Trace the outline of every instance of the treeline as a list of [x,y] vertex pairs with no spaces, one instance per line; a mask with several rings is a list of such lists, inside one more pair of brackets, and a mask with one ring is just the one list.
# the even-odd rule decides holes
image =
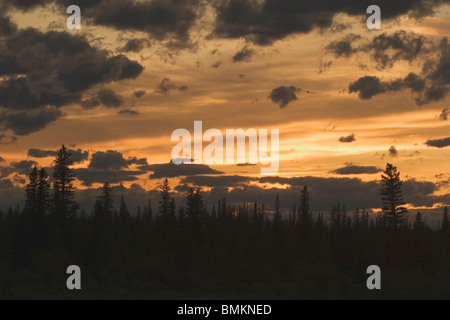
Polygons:
[[[80,211],[74,200],[75,190],[71,157],[63,145],[54,163],[52,184],[44,169],[33,168],[25,191],[27,204],[23,210],[10,208],[6,214],[0,214],[0,298],[160,298],[310,298],[450,298],[450,227],[447,208],[444,209],[441,228],[434,231],[425,225],[419,212],[413,224],[407,224],[401,193],[401,181],[396,167],[388,164],[382,176],[380,193],[384,206],[382,215],[372,218],[366,210],[347,211],[339,203],[332,208],[330,216],[313,215],[309,203],[309,189],[305,186],[299,194],[299,200],[286,215],[282,215],[280,201],[277,196],[271,209],[258,204],[229,205],[225,198],[207,209],[200,189],[192,189],[187,193],[184,205],[176,207],[167,178],[159,188],[160,197],[132,214],[127,209],[126,200],[122,196],[119,209],[113,206],[114,195],[109,183],[104,184],[101,195],[90,212]],[[82,290],[76,293],[66,289],[66,268],[70,265],[79,265],[82,271]],[[374,264],[382,267],[382,291],[369,291],[366,286],[366,268]]]

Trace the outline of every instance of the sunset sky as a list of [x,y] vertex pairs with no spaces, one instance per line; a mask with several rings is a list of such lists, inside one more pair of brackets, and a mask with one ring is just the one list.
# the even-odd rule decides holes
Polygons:
[[[309,185],[313,211],[326,211],[339,201],[351,209],[381,207],[378,192],[381,171],[388,161],[398,167],[404,181],[404,199],[412,211],[442,212],[441,207],[450,204],[450,123],[448,119],[450,80],[450,44],[447,38],[450,28],[450,1],[331,1],[243,0],[227,1],[176,0],[132,1],[119,0],[107,1],[15,1],[0,1],[0,209],[21,202],[27,174],[35,163],[40,167],[50,167],[56,150],[64,144],[74,152],[79,202],[90,207],[98,194],[98,188],[107,180],[115,186],[115,195],[125,194],[131,207],[145,204],[148,197],[158,201],[155,189],[166,176],[180,197],[190,187],[201,187],[209,204],[225,196],[232,202],[264,202],[269,209],[278,193],[284,208],[288,209],[297,201],[300,187]],[[280,163],[278,176],[261,176],[259,167],[250,165],[176,166],[171,164],[172,132],[179,128],[194,131],[194,121],[203,121],[203,129],[280,129]],[[72,3],[81,7],[81,30],[68,30],[66,7]],[[381,7],[381,30],[368,30],[366,9],[372,3]]]

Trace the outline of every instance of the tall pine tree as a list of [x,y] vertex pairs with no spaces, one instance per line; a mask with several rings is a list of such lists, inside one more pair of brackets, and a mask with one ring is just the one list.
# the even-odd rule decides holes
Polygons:
[[402,183],[400,179],[400,173],[395,166],[387,162],[386,168],[383,172],[380,193],[383,206],[382,210],[384,215],[384,221],[387,226],[396,228],[401,227],[406,227],[406,219],[405,214],[408,210],[403,206],[404,204],[402,196]]
[[73,184],[75,177],[72,168],[73,162],[71,159],[71,155],[63,144],[62,147],[59,151],[54,162],[54,168],[52,190],[53,190],[52,201],[53,213],[58,216],[64,219],[68,216],[71,216],[75,214],[78,206],[74,200],[75,192],[76,188]]

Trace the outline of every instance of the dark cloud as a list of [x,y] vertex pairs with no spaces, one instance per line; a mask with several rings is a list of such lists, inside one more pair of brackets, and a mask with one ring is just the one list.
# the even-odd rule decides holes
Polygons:
[[171,0],[141,1],[128,0],[114,0],[110,1],[105,1],[90,9],[85,10],[84,15],[92,20],[94,24],[110,27],[120,30],[133,31],[140,31],[148,33],[152,38],[161,41],[165,41],[171,48],[191,48],[194,44],[190,38],[190,31],[195,24],[199,15],[202,11],[202,2],[199,0],[183,0],[185,1]]
[[150,43],[147,39],[143,38],[139,38],[137,39],[129,39],[124,46],[119,49],[120,52],[135,52],[137,53],[141,51],[141,50],[150,46]]
[[4,158],[0,156],[0,162],[5,162],[5,159]]
[[426,81],[415,73],[410,73],[404,78],[400,78],[390,82],[379,81],[381,80],[375,76],[365,76],[360,78],[354,82],[349,85],[349,93],[359,93],[359,98],[363,100],[367,100],[378,94],[395,91],[399,91],[405,88],[410,88],[413,92],[420,93],[425,89]]
[[423,97],[416,99],[416,103],[419,105],[423,105],[432,102],[439,101],[445,98],[450,89],[446,87],[442,86],[431,86],[425,90],[424,95]]
[[[346,1],[337,1],[317,0],[312,2],[284,0],[226,0],[213,2],[217,14],[213,36],[234,39],[243,38],[259,45],[271,45],[274,41],[283,39],[294,34],[308,33],[315,29],[333,29],[333,18],[340,13],[344,13],[353,16],[359,16],[364,15],[368,6],[373,4],[369,1],[352,0]],[[432,15],[434,9],[443,2],[439,0],[422,0],[400,1],[381,0],[376,4],[382,8],[383,18],[387,20],[404,15],[416,17]]]
[[122,153],[113,150],[109,150],[105,152],[95,152],[92,156],[88,168],[83,168],[75,169],[76,176],[85,186],[90,186],[94,183],[103,183],[107,182],[114,183],[119,183],[127,181],[134,181],[138,180],[138,176],[146,173],[148,171],[139,169],[135,170],[127,170],[130,165],[135,165],[143,167],[147,165],[147,158],[141,158],[131,157],[127,159],[124,158]]
[[[357,49],[353,47],[353,43],[358,40],[361,39],[361,36],[353,34],[349,34],[351,35],[347,35],[344,39],[337,41],[333,41],[326,46],[325,49],[328,52],[332,53],[337,58],[342,58],[340,57],[348,58],[358,51],[357,50]],[[332,62],[332,61],[329,62],[330,66]]]
[[133,94],[135,97],[140,98],[146,94],[146,91],[144,90],[140,90],[133,92]]
[[59,118],[63,115],[62,111],[58,109],[49,107],[45,107],[27,111],[9,112],[0,112],[0,126],[6,129],[11,129],[15,134],[20,135],[27,135],[31,133],[36,132],[44,128],[49,124],[53,122]]
[[128,109],[123,109],[118,112],[119,115],[138,115],[139,113],[139,112],[134,110]]
[[426,141],[425,143],[427,146],[439,148],[443,148],[449,146],[450,146],[450,137],[446,137],[448,138],[436,139],[431,139]]
[[68,153],[72,154],[71,155],[72,161],[75,163],[79,163],[83,162],[88,159],[89,155],[89,152],[81,149],[73,150],[75,149],[68,149]]
[[425,40],[424,36],[413,34],[415,33],[409,33],[403,30],[401,30],[389,35],[385,33],[373,38],[372,42],[368,45],[362,48],[362,50],[370,52],[372,57],[377,63],[377,68],[381,70],[392,67],[396,61],[403,60],[411,62],[415,59],[422,53],[428,50],[425,45]]
[[99,151],[92,154],[91,160],[88,166],[89,169],[111,169],[118,170],[126,168],[130,165],[147,165],[147,158],[141,158],[139,159],[135,157],[126,159],[124,158],[122,153],[117,151],[112,150],[108,150],[105,152]]
[[347,163],[345,167],[341,167],[330,172],[343,175],[352,174],[374,174],[382,171],[381,169],[375,166],[361,166],[349,163]]
[[165,164],[155,164],[144,167],[148,170],[153,172],[150,176],[151,179],[166,178],[176,177],[183,176],[188,176],[210,174],[219,174],[224,173],[216,170],[215,170],[206,165],[198,164],[184,164],[176,165],[172,162]]
[[244,61],[249,62],[254,53],[254,50],[245,46],[243,48],[234,55],[232,59],[234,63],[238,62],[242,62]]
[[398,157],[398,152],[395,146],[391,146],[388,150],[389,154],[389,156],[394,157]]
[[349,85],[349,93],[359,92],[359,98],[364,100],[371,99],[375,95],[386,92],[385,86],[381,82],[378,77],[372,76],[364,76]]
[[272,91],[269,97],[272,101],[280,106],[280,108],[285,108],[289,103],[298,99],[296,94],[301,91],[301,88],[295,88],[297,87],[290,85],[292,86],[281,86],[274,89]]
[[116,94],[113,90],[107,89],[100,89],[97,94],[98,99],[102,105],[103,105],[110,108],[117,108],[123,105],[124,102],[122,97]]
[[[5,17],[1,11],[0,13],[0,36],[9,35],[15,33],[17,30],[17,26],[15,23],[11,21],[10,17],[6,16]],[[1,6],[0,8],[1,10]]]
[[124,100],[122,96],[116,94],[113,90],[109,89],[100,89],[96,94],[94,98],[89,99],[82,102],[82,107],[86,109],[92,109],[98,106],[102,105],[108,108],[119,108],[124,104]]
[[[27,155],[30,157],[37,158],[56,157],[58,153],[58,150],[44,150],[42,149],[32,148],[28,150]],[[80,163],[88,159],[89,155],[89,152],[81,149],[73,150],[75,149],[68,149],[67,152],[71,154],[71,158],[74,163]]]
[[346,143],[350,143],[356,140],[355,138],[355,134],[351,134],[347,136],[343,136],[338,139],[339,142]]
[[89,168],[94,169],[119,169],[126,168],[128,165],[126,160],[121,153],[113,150],[109,150],[105,152],[98,151],[93,154],[89,164]]
[[178,86],[172,82],[171,81],[169,78],[164,78],[159,84],[155,90],[156,92],[164,95],[168,95],[170,92],[170,91],[175,89],[180,91],[184,91],[188,90],[188,87],[186,85]]
[[29,160],[22,160],[24,161],[15,162],[11,162],[9,166],[0,166],[0,178],[3,178],[8,176],[13,173],[18,174],[28,175],[31,171],[32,167],[37,164],[35,161]]
[[417,95],[414,99],[417,105],[424,105],[429,103],[443,100],[447,95],[450,90],[450,45],[447,38],[443,38],[438,44],[421,36],[403,31],[399,31],[391,35],[383,34],[374,38],[372,42],[368,45],[361,46],[358,50],[363,51],[370,52],[372,57],[377,63],[377,68],[381,70],[392,66],[396,61],[401,60],[412,62],[422,55],[426,58],[422,68],[422,73],[420,76],[414,73],[410,73],[404,78],[400,78],[390,82],[385,82],[374,76],[365,76],[350,84],[349,88],[350,92],[359,92],[360,99],[369,99],[376,95],[388,92],[402,90],[406,88],[410,89]]
[[32,148],[28,150],[27,155],[34,158],[41,158],[50,157],[54,157],[56,156],[58,152],[57,151],[49,150],[45,150],[34,148]]
[[121,80],[135,78],[142,72],[143,68],[138,62],[129,60],[125,55],[109,56],[108,52],[92,46],[84,36],[69,33],[52,31],[44,32],[28,27],[1,38],[2,44],[0,48],[0,76],[4,76],[0,82],[0,123],[4,129],[10,129],[19,135],[26,135],[40,130],[63,115],[59,108],[68,105],[81,102],[81,97],[86,91],[95,86]]
[[445,121],[448,120],[448,108],[444,108],[440,114],[439,116],[439,120]]

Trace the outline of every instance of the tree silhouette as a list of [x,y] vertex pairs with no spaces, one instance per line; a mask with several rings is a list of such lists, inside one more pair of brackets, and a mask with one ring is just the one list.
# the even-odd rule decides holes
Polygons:
[[48,181],[48,175],[45,169],[41,168],[39,171],[38,175],[37,196],[37,210],[39,214],[44,215],[49,211],[50,199],[50,185]]
[[310,195],[307,186],[304,186],[301,192],[300,197],[299,216],[300,214],[300,224],[304,226],[310,226],[312,218],[310,211],[310,203],[309,205],[310,199]]
[[449,219],[448,212],[448,207],[445,207],[444,210],[442,220],[442,230],[444,230],[446,231],[450,229]]
[[103,186],[101,192],[102,190],[102,192],[99,198],[100,201],[102,206],[102,210],[105,215],[112,215],[114,211],[113,204],[113,198],[111,185],[107,181]]
[[29,175],[29,181],[25,188],[26,194],[25,206],[25,210],[30,214],[31,214],[35,215],[38,211],[38,203],[37,199],[38,187],[39,180],[38,175],[38,170],[36,166],[35,165]]
[[70,215],[74,215],[78,207],[74,199],[76,187],[72,186],[75,178],[72,168],[73,162],[71,159],[71,155],[63,144],[62,147],[59,151],[54,162],[54,168],[52,189],[53,193],[52,197],[53,213],[63,219]]
[[398,172],[396,167],[389,163],[387,163],[386,168],[381,176],[382,179],[380,191],[381,198],[383,205],[382,211],[384,215],[384,221],[387,226],[397,228],[406,226],[406,221],[405,214],[407,210],[404,206],[402,195],[402,183],[400,179],[400,172]]

